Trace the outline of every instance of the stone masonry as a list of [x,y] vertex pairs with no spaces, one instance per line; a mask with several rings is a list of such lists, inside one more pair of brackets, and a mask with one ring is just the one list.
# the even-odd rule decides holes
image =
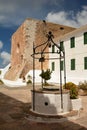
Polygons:
[[[5,78],[11,80],[16,80],[20,77],[22,77],[26,75],[29,70],[32,70],[33,66],[33,61],[32,63],[33,57],[32,59],[31,55],[33,52],[33,42],[35,46],[43,43],[47,40],[46,35],[49,31],[53,31],[52,32],[54,36],[54,41],[57,42],[58,42],[58,38],[63,35],[69,32],[74,30],[75,28],[65,26],[57,24],[47,22],[28,18],[24,22],[17,30],[12,36],[12,40],[11,55],[11,66],[8,71],[5,75]],[[35,68],[38,69],[42,68],[41,67],[40,61],[36,60],[36,64]],[[44,64],[44,68],[47,69],[49,65],[49,61],[45,61]],[[41,51],[41,48],[40,48],[36,51]],[[49,56],[48,54],[47,57]]]

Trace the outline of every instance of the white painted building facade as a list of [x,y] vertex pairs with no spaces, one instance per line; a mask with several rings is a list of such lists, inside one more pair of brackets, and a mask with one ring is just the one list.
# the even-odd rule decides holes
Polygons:
[[[77,84],[81,81],[82,81],[86,80],[87,82],[87,25],[81,27],[77,29],[76,29],[73,31],[64,35],[61,37],[59,37],[59,39],[58,43],[59,45],[61,40],[61,44],[63,41],[63,45],[65,50],[65,55],[66,71],[66,82],[72,82]],[[58,59],[57,60],[53,59],[55,60],[49,60],[49,67],[51,71],[52,69],[52,77],[49,81],[48,79],[48,82],[59,83],[60,83],[60,63]],[[37,76],[36,82],[41,82],[40,76],[39,75],[41,72],[39,69],[37,73],[36,71],[36,78]],[[55,58],[60,56],[57,54],[52,53],[50,54],[49,55],[50,58],[54,57]],[[55,46],[54,50],[52,46],[50,49],[49,47],[49,51],[53,51],[57,52],[58,49]],[[63,69],[62,71],[62,75],[63,79],[62,81],[64,84],[64,71],[63,71],[64,69],[62,65],[63,65],[62,63],[61,68]],[[72,40],[72,44],[71,42]],[[32,74],[31,75],[32,77]]]
[[[77,84],[81,81],[87,80],[87,25],[83,26],[67,34],[60,38],[59,39],[63,45],[65,49],[65,55],[66,71],[66,82],[70,82],[69,81]],[[52,72],[52,77],[50,81],[59,83],[60,75],[60,67],[59,60],[50,60],[49,64],[49,68],[51,69],[53,73]],[[50,54],[50,57],[58,57],[57,54],[52,54],[54,53]],[[57,50],[56,46],[54,49],[55,53]],[[48,50],[51,51],[52,51],[53,48],[52,47]],[[63,70],[64,70],[65,69],[61,66]],[[62,72],[62,77],[63,75],[63,71]],[[60,43],[59,41],[58,44]],[[64,80],[63,81],[64,83]]]

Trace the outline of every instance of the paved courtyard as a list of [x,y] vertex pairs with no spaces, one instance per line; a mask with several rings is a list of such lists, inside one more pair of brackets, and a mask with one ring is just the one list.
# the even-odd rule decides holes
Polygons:
[[83,110],[81,110],[79,114],[79,118],[78,119],[74,119],[68,120],[67,118],[65,119],[60,120],[57,122],[58,119],[55,119],[56,122],[49,122],[50,119],[49,118],[43,122],[35,120],[35,117],[34,119],[29,115],[29,111],[31,104],[31,87],[27,86],[29,87],[15,88],[10,88],[3,85],[1,85],[0,88],[0,130],[87,130],[87,96],[81,96],[83,105]]

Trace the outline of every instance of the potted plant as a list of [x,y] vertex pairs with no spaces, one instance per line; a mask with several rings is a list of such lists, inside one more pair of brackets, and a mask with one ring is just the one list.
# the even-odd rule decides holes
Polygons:
[[63,89],[68,89],[70,92],[70,96],[71,106],[71,110],[78,110],[82,108],[82,102],[80,98],[78,96],[78,89],[77,85],[73,84],[75,83],[69,82],[67,83],[65,84],[67,85],[62,86],[65,88]]
[[87,81],[83,81],[85,82],[79,82],[78,89],[79,87],[79,95],[83,96],[87,95]]
[[73,83],[71,82],[67,82],[69,83],[65,83],[67,84],[63,86],[64,89],[68,89],[70,92],[70,99],[77,99],[78,97],[78,90],[77,86]]

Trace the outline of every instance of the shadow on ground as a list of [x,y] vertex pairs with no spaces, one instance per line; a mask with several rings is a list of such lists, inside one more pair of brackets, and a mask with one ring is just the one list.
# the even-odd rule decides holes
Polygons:
[[[28,115],[31,114],[29,111],[31,104],[29,103],[24,103],[13,98],[2,93],[0,93],[0,130],[87,130],[87,128],[84,127],[67,120],[65,121],[60,122],[56,123],[41,122],[37,122],[32,120],[28,120],[26,117],[27,113]],[[48,120],[49,122],[49,117]],[[29,119],[29,116],[28,117]]]

